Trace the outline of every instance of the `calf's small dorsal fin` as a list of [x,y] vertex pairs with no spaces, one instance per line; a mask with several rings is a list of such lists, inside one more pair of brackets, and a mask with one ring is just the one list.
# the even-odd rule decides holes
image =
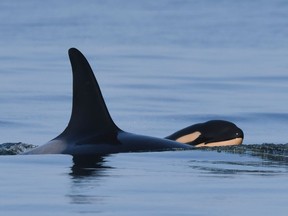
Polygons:
[[113,121],[110,115],[106,106],[98,84],[96,79],[90,66],[88,62],[82,53],[78,50],[72,47],[69,51],[69,56],[72,68],[73,76],[73,98],[72,113],[67,127],[56,139],[60,137],[74,137],[80,134],[85,135],[95,134],[104,132],[119,130]]

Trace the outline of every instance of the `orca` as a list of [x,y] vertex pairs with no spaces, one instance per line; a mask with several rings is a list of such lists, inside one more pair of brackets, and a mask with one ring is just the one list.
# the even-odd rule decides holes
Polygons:
[[81,52],[75,48],[71,48],[68,52],[72,68],[73,80],[73,92],[72,111],[69,123],[64,131],[55,138],[43,145],[23,153],[26,154],[66,154],[73,155],[75,158],[84,156],[105,155],[114,153],[129,152],[144,152],[155,151],[178,150],[187,150],[195,148],[193,147],[224,145],[237,145],[242,143],[243,137],[243,131],[234,124],[230,122],[221,120],[214,120],[190,126],[174,133],[164,138],[158,138],[130,133],[121,129],[115,124],[110,115],[107,108],[99,86],[90,65],[87,60]]
[[202,123],[195,124],[178,131],[164,138],[168,139],[187,144],[197,147],[210,147],[225,146],[238,145],[242,144],[244,137],[244,132],[233,123],[228,121],[222,120],[211,120],[206,122]]
[[167,139],[158,138],[135,134],[123,131],[114,123],[108,111],[98,84],[89,63],[81,52],[75,48],[71,48],[68,52],[72,68],[73,78],[73,93],[72,112],[69,123],[64,131],[60,135],[43,145],[24,153],[25,154],[67,154],[75,156],[92,155],[105,155],[113,153],[130,152],[138,152],[176,150],[182,150],[193,149],[190,145]]

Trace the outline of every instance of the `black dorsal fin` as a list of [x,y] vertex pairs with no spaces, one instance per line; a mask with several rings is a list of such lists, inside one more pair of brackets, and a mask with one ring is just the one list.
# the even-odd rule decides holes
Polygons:
[[91,68],[88,62],[84,56],[80,51],[75,48],[71,48],[69,51],[69,56],[72,68],[73,76],[73,104],[71,117],[67,127],[59,137],[71,137],[87,135],[93,135],[99,133],[106,132],[110,132],[119,130],[113,121],[110,115],[106,106],[98,84]]

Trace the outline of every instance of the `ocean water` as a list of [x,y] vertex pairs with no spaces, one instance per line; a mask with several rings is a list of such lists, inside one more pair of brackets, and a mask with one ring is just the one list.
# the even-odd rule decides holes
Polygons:
[[[288,21],[287,17],[288,3],[280,0],[230,1],[195,0],[101,1],[8,1],[0,1],[0,143],[19,142],[40,145],[57,136],[66,126],[70,117],[72,85],[71,72],[67,51],[70,47],[76,47],[85,54],[94,70],[111,115],[118,126],[126,131],[153,136],[164,137],[188,125],[212,119],[224,119],[236,123],[245,133],[244,145],[269,143],[278,144],[287,144],[288,106]],[[279,161],[272,157],[262,157],[252,152],[242,154],[223,151],[208,151],[197,150],[186,152],[172,152],[111,155],[103,158],[93,167],[75,167],[70,156],[57,155],[39,156],[0,156],[0,173],[0,212],[4,215],[53,215],[57,214],[66,215],[133,215],[286,215],[288,208],[285,201],[288,197],[287,152]]]

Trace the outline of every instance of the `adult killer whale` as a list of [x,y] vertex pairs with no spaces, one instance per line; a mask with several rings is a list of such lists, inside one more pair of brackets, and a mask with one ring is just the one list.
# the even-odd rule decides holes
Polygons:
[[[163,139],[130,133],[122,130],[114,123],[110,115],[106,106],[98,84],[89,63],[81,52],[75,48],[71,48],[68,52],[72,68],[73,78],[73,97],[72,112],[69,123],[64,131],[60,135],[43,145],[24,153],[25,154],[69,154],[74,156],[89,155],[104,155],[113,153],[128,152],[158,151],[173,150],[183,150],[192,149],[193,147],[185,143],[197,144],[197,140],[193,143],[191,142],[192,138],[189,134],[195,134],[195,128],[185,128]],[[238,138],[242,132],[235,133],[234,126],[229,138]],[[179,137],[186,137],[188,136],[188,141],[184,139],[179,139]],[[216,143],[216,136],[213,136]],[[206,140],[201,140],[202,144]],[[201,134],[206,133],[203,130]],[[224,139],[221,136],[221,141]]]

